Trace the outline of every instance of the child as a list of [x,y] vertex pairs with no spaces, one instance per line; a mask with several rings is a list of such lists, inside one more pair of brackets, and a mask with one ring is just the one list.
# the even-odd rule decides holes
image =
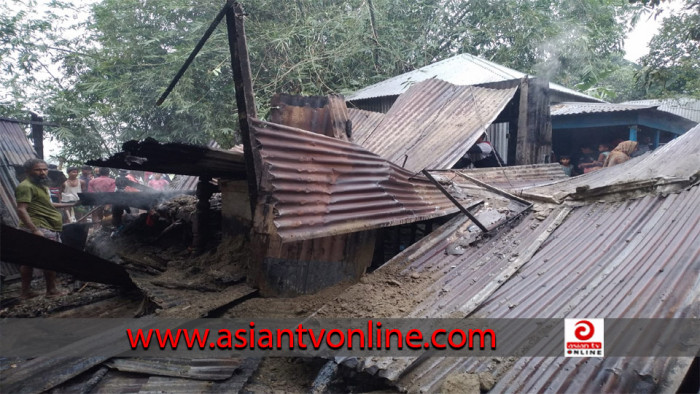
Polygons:
[[564,172],[567,176],[574,176],[573,171],[574,167],[570,162],[570,157],[566,155],[562,155],[560,158],[559,162],[561,165]]

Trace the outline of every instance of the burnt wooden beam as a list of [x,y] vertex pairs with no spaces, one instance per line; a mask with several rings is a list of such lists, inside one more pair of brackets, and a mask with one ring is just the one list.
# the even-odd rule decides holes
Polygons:
[[227,9],[226,14],[227,31],[232,71],[234,80],[236,101],[242,142],[243,143],[245,163],[250,200],[251,217],[254,217],[255,208],[257,204],[258,194],[258,183],[261,178],[262,162],[258,152],[253,152],[251,133],[250,120],[257,117],[247,45],[244,26],[244,11],[239,3],[235,3],[233,7]]
[[34,113],[31,113],[31,131],[34,148],[38,158],[44,159],[43,138],[44,134],[43,125],[43,118]]
[[547,156],[552,152],[552,125],[550,113],[550,101],[549,84],[547,80],[538,78],[530,78],[524,77],[520,85],[520,100],[517,131],[517,141],[515,165],[536,164],[545,163]]
[[114,263],[66,245],[2,224],[0,237],[3,241],[0,245],[0,251],[3,261],[23,265],[70,274],[83,281],[94,282],[130,287],[135,286],[124,268]]
[[83,205],[99,205],[112,204],[142,209],[147,210],[157,205],[161,202],[180,195],[193,195],[194,191],[172,191],[150,192],[123,192],[84,193],[78,194]]

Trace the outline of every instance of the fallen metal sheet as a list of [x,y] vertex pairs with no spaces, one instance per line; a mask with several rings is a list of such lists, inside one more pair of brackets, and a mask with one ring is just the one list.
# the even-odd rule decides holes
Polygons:
[[238,358],[196,359],[166,358],[149,358],[145,359],[131,358],[113,358],[104,364],[110,368],[125,372],[132,372],[150,375],[173,377],[209,381],[219,381],[228,379],[232,377],[235,370],[241,366],[242,360]]
[[[470,223],[459,216],[435,232],[446,232],[416,243],[412,248],[397,256],[380,269],[385,269],[391,265],[403,267],[403,274],[417,273],[422,277],[429,277],[432,284],[415,292],[415,300],[422,300],[414,309],[405,315],[409,318],[465,318],[478,307],[523,267],[569,214],[569,208],[561,208],[541,223],[532,215],[528,215],[512,229],[505,229],[497,234],[491,239],[478,246],[469,246],[473,241],[464,227]],[[347,365],[357,365],[361,370],[395,382],[406,369],[424,361],[420,358],[412,357],[393,358],[389,357],[372,357],[359,360],[349,359],[342,361]],[[464,251],[460,254],[451,254],[446,251],[459,245]]]
[[[539,185],[548,184],[560,180],[565,180],[569,178],[563,171],[561,165],[557,163],[551,164],[541,164],[488,168],[472,169],[450,170],[441,171],[435,170],[430,172],[435,174],[450,173],[462,173],[475,178],[483,182],[496,187],[516,193],[527,187],[533,187]],[[459,178],[452,178],[457,182]]]
[[254,146],[259,150],[265,170],[260,185],[260,203],[265,207],[256,209],[256,215],[269,215],[264,219],[256,218],[256,229],[261,233],[276,231],[283,241],[301,240],[409,223],[444,216],[457,211],[456,207],[430,182],[424,176],[414,174],[393,164],[355,144],[302,130],[255,120],[252,123]]
[[189,191],[181,190],[180,191],[142,192],[113,192],[91,193],[79,193],[82,205],[88,205],[95,206],[108,204],[112,204],[138,208],[147,210],[156,206],[163,201],[169,200],[177,196],[184,195],[194,195],[194,191],[190,190]]
[[2,224],[1,242],[0,244],[2,257],[4,261],[70,274],[81,280],[129,287],[133,287],[133,284],[124,268],[114,263],[66,245],[17,229]]
[[[695,187],[688,191],[666,197],[650,196],[637,200],[614,203],[598,203],[576,208],[528,263],[521,268],[518,276],[508,281],[487,299],[470,318],[558,318],[588,316],[611,318],[670,318],[696,316],[700,313],[700,228],[700,188]],[[578,392],[675,392],[689,368],[692,358],[636,357],[595,358],[533,357],[513,361],[470,358],[431,358],[398,380],[398,387],[404,390],[431,392],[438,390],[446,377],[453,373],[475,373],[486,372],[499,374],[493,392],[537,392],[541,391],[564,392],[574,390]]]
[[644,189],[650,190],[657,186],[665,187],[663,191],[679,191],[695,181],[700,168],[700,124],[683,135],[665,145],[651,152],[618,165],[560,181],[554,182],[546,185],[524,188],[520,195],[527,198],[561,201],[570,196],[575,197],[600,196],[606,194]]
[[[45,354],[23,363],[19,363],[16,368],[4,371],[0,376],[0,388],[3,392],[12,393],[35,393],[47,391],[75,377],[114,356],[124,351],[124,333],[126,329],[142,329],[154,324],[153,320],[145,319],[137,319],[115,327],[100,334],[86,337],[60,349]],[[91,354],[91,357],[85,357],[84,354]]]
[[195,318],[207,316],[209,312],[227,305],[254,294],[258,291],[244,283],[240,283],[215,291],[209,291],[205,292],[193,289],[170,288],[158,283],[158,277],[131,270],[129,274],[136,286],[146,294],[150,300],[162,308],[158,313],[158,317],[187,318]]
[[435,79],[430,79],[414,85],[400,96],[375,129],[364,134],[362,138],[354,140],[360,145],[386,159],[411,171],[420,171],[426,168],[451,168],[468,150],[495,120],[517,91],[517,87],[506,89],[492,89],[468,86],[458,86]]
[[363,110],[355,108],[348,108],[348,112],[352,126],[351,141],[355,142],[361,140],[369,132],[375,129],[386,115],[383,113]]
[[246,175],[243,154],[235,150],[225,150],[204,146],[190,145],[179,143],[160,143],[153,139],[149,138],[141,142],[135,141],[129,141],[123,144],[122,151],[107,159],[91,160],[86,163],[94,166],[166,173],[172,173],[186,175],[205,176],[213,178],[223,177],[230,179],[245,179]]
[[226,380],[222,381],[202,381],[178,378],[150,377],[146,383],[140,388],[139,393],[144,394],[179,393],[185,394],[198,393],[236,393],[241,392],[253,373],[257,370],[260,360],[249,358],[243,360],[241,367],[234,372],[233,376]]

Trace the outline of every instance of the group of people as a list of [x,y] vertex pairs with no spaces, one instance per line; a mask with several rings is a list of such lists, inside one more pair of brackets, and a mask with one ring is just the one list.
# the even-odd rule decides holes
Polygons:
[[[28,232],[61,243],[60,235],[65,223],[75,222],[76,206],[80,199],[78,193],[92,192],[139,191],[138,185],[145,183],[135,175],[121,169],[117,178],[112,178],[109,167],[99,168],[96,175],[91,166],[83,166],[80,170],[76,167],[69,167],[67,171],[68,177],[61,185],[52,184],[49,176],[50,166],[42,159],[30,159],[23,164],[26,177],[17,187],[15,191],[20,228]],[[22,283],[21,298],[26,299],[36,296],[31,290],[32,267],[22,266],[20,270]],[[169,183],[160,173],[146,173],[148,187],[157,190],[164,190]],[[61,295],[56,286],[56,273],[45,269],[46,297]],[[99,207],[93,213],[93,222],[98,223],[104,214],[104,207]],[[59,171],[55,167],[51,171]],[[63,215],[59,209],[65,210]]]
[[[163,190],[169,185],[169,181],[160,173],[144,173],[145,182],[138,175],[126,170],[119,170],[116,178],[112,178],[112,171],[107,167],[96,168],[86,165],[79,169],[75,167],[66,168],[68,176],[63,184],[50,186],[49,189],[52,202],[57,203],[70,203],[79,201],[78,193],[92,193],[121,191],[130,192],[136,192],[140,191],[136,186],[145,184],[152,189],[159,191]],[[63,209],[63,223],[77,222],[77,215],[86,213],[90,207],[71,207]],[[99,222],[104,216],[104,207],[97,207],[92,214],[92,222]]]
[[579,154],[575,163],[572,163],[571,157],[567,155],[560,156],[559,162],[567,176],[574,176],[599,170],[603,168],[610,167],[623,163],[634,157],[639,156],[651,150],[650,142],[647,137],[641,144],[636,141],[615,141],[615,147],[611,152],[609,144],[605,143],[598,144],[597,151],[587,146],[581,146]]

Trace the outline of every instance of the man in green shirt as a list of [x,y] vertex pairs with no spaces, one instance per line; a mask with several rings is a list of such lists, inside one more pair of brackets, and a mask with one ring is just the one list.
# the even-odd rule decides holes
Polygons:
[[[62,229],[62,214],[55,208],[72,207],[74,203],[53,204],[50,199],[49,191],[47,186],[49,181],[47,164],[42,159],[31,159],[23,163],[27,178],[18,185],[15,191],[18,215],[21,221],[21,227],[35,235],[48,238],[55,241],[60,242],[60,233]],[[20,271],[22,280],[21,297],[27,299],[36,296],[31,291],[31,283],[33,268],[29,266],[21,266]],[[54,271],[43,270],[46,282],[46,297],[53,297],[60,294],[56,287],[56,275]]]

